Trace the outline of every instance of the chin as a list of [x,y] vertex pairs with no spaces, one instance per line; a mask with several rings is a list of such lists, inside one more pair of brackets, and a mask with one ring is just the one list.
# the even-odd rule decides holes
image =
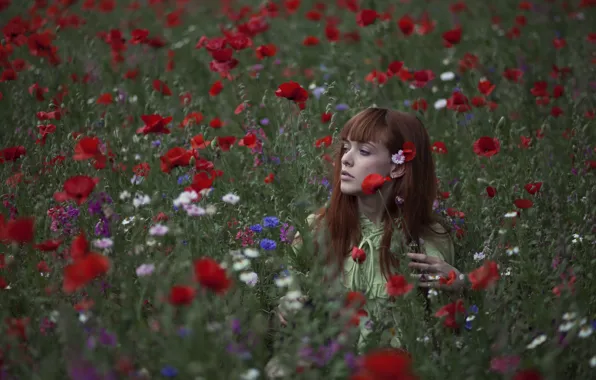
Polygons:
[[346,184],[342,183],[341,185],[340,183],[340,190],[342,194],[347,195],[357,195],[360,193],[360,189],[354,188],[356,187],[351,184]]

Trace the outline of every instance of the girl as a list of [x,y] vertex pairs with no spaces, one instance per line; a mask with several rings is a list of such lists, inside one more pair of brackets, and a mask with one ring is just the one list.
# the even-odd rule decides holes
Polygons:
[[[428,134],[421,122],[414,115],[382,108],[367,108],[351,118],[340,133],[341,145],[335,158],[333,172],[333,191],[329,203],[316,214],[308,216],[308,222],[315,232],[315,251],[324,252],[328,264],[347,290],[362,292],[366,297],[366,311],[373,321],[382,310],[384,300],[388,298],[387,287],[388,278],[399,270],[399,260],[409,259],[409,268],[419,271],[418,286],[425,288],[437,287],[456,292],[463,289],[464,281],[459,271],[452,266],[454,259],[454,247],[448,231],[433,211],[433,203],[438,195],[433,158]],[[363,347],[370,330],[361,322],[359,347]],[[399,334],[384,334],[392,347],[400,347]],[[282,301],[278,317],[284,325],[287,318]],[[448,287],[440,284],[439,278],[451,276],[452,282]],[[293,241],[294,247],[299,248],[303,242],[298,232]],[[370,190],[370,179],[384,179]],[[415,248],[416,252],[404,254],[408,247]]]

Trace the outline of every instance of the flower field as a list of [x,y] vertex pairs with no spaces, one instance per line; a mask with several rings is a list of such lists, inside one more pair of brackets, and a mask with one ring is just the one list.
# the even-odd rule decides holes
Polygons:
[[[263,379],[270,378],[375,380],[388,379],[586,379],[596,376],[596,260],[594,256],[596,239],[596,2],[592,0],[479,1],[283,0],[267,1],[117,0],[0,0],[0,197],[0,379]],[[341,128],[357,112],[372,105],[416,113],[430,134],[440,190],[433,210],[451,223],[457,267],[465,276],[470,289],[456,296],[438,288],[422,296],[415,281],[388,284],[387,319],[364,320],[354,306],[362,296],[326,281],[321,261],[315,255],[306,217],[327,203],[333,186],[331,170]],[[405,353],[382,350],[381,338],[358,352],[358,324],[367,323],[374,335],[378,326],[400,326]],[[305,244],[293,248],[293,236],[299,231]],[[280,322],[277,310],[285,311],[287,325]]]

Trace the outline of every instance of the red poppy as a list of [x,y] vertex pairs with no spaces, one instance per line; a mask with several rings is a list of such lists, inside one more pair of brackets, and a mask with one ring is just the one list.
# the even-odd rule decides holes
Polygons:
[[21,217],[11,220],[6,223],[3,215],[0,215],[0,242],[9,243],[15,243],[22,244],[30,242],[34,239],[35,225],[34,227],[35,219],[31,217]]
[[323,113],[321,116],[321,122],[326,124],[330,122],[333,115],[332,113]]
[[149,164],[147,162],[143,162],[136,165],[132,168],[133,172],[136,176],[143,177],[147,177],[149,174],[151,169]]
[[366,302],[366,298],[363,293],[355,291],[349,291],[346,296],[346,299],[344,303],[344,307],[347,308],[354,308],[359,309],[365,306]]
[[232,136],[218,136],[217,139],[217,144],[221,149],[223,151],[229,151],[231,147],[235,143],[236,139],[236,137]]
[[264,182],[267,184],[269,184],[273,182],[275,178],[275,177],[274,173],[270,173],[265,177]]
[[402,152],[405,158],[405,162],[408,162],[413,160],[416,156],[416,148],[414,143],[408,141],[403,144],[402,148]]
[[214,177],[203,171],[198,173],[193,177],[193,181],[190,186],[192,189],[198,193],[200,193],[201,190],[210,188],[212,186]]
[[176,285],[171,287],[168,301],[173,305],[178,306],[191,304],[194,299],[196,294],[196,290],[190,286],[180,285]]
[[64,182],[63,188],[64,192],[58,192],[54,193],[54,199],[58,202],[64,202],[68,200],[74,200],[79,205],[85,202],[99,181],[99,179],[81,175],[71,177]]
[[462,28],[459,26],[451,30],[447,31],[442,34],[442,37],[444,41],[446,47],[451,47],[459,43],[461,39],[462,35]]
[[282,97],[295,102],[305,102],[308,98],[308,92],[297,83],[292,81],[281,84],[275,93],[277,97]]
[[381,380],[388,379],[415,380],[419,378],[413,372],[412,365],[412,361],[410,356],[406,351],[387,348],[383,348],[367,353],[362,359],[358,372],[351,377],[351,380]]
[[493,84],[488,80],[480,80],[478,83],[478,89],[483,95],[487,96],[491,94],[496,87],[497,86]]
[[451,97],[447,99],[447,108],[453,110],[457,112],[467,112],[471,110],[471,107],[468,98],[459,91],[453,92]]
[[239,142],[238,145],[241,146],[246,146],[246,147],[251,149],[256,147],[257,145],[257,136],[253,133],[249,133],[243,137]]
[[167,85],[167,84],[160,80],[156,79],[153,82],[153,89],[158,92],[165,96],[170,96],[172,95],[172,91],[170,89]]
[[14,146],[16,147],[11,147],[0,150],[0,163],[4,163],[6,161],[15,161],[19,158],[26,155],[26,150],[24,146]]
[[209,147],[211,142],[210,140],[205,140],[203,134],[199,134],[191,138],[190,142],[193,149],[201,149],[199,150],[205,149]]
[[211,96],[215,96],[219,94],[223,89],[223,84],[218,80],[212,85],[209,91],[209,95]]
[[101,152],[99,148],[100,140],[96,137],[83,137],[78,142],[74,149],[73,160],[85,160],[95,158],[101,155]]
[[543,377],[540,371],[536,369],[524,369],[516,372],[514,376],[513,375],[513,380],[541,380],[544,378]]
[[51,240],[46,240],[38,244],[34,244],[34,248],[41,251],[46,252],[54,251],[58,249],[62,242],[62,240],[55,240],[49,239]]
[[136,133],[140,133],[144,134],[155,133],[170,134],[170,131],[167,126],[173,119],[171,116],[165,117],[165,118],[157,114],[151,115],[142,115],[141,118],[145,124],[143,127],[137,129]]
[[179,166],[188,166],[192,157],[192,153],[180,147],[175,147],[170,149],[166,154],[160,157],[161,165],[161,170],[165,173],[170,173],[171,169]]
[[499,280],[500,276],[498,266],[496,262],[492,261],[486,261],[482,267],[476,269],[468,274],[469,279],[472,284],[472,290],[480,290],[485,289],[494,284]]
[[452,303],[446,305],[440,308],[435,314],[436,317],[446,317],[443,322],[444,326],[450,328],[458,328],[459,326],[457,322],[457,314],[465,314],[465,309],[464,304],[462,299],[458,299],[458,300]]
[[479,156],[490,157],[500,152],[500,144],[498,139],[486,136],[483,136],[474,142],[473,147],[474,152]]
[[86,256],[89,251],[90,246],[88,241],[85,236],[84,232],[80,232],[71,243],[70,249],[69,253],[71,258],[75,260]]
[[110,266],[110,262],[108,258],[96,253],[90,252],[83,257],[76,260],[71,264],[64,268],[63,291],[66,293],[71,293],[83,287],[94,279],[107,273]]
[[363,263],[366,259],[366,252],[362,249],[357,247],[353,247],[352,249],[351,256],[353,260],[357,263]]
[[440,154],[447,154],[448,152],[448,151],[444,142],[438,141],[434,143],[433,142],[432,148],[431,146],[432,151],[437,153]]
[[104,93],[97,98],[96,103],[97,104],[104,105],[108,105],[112,103],[113,101],[113,97],[111,93]]
[[318,148],[322,147],[320,146],[328,147],[331,145],[332,141],[332,137],[333,136],[329,135],[327,136],[326,136],[316,140],[315,142],[315,146]]
[[496,194],[496,190],[495,188],[491,186],[487,186],[486,189],[487,194],[489,198],[493,198]]
[[440,277],[439,280],[440,284],[450,286],[448,285],[452,285],[457,279],[457,274],[454,272],[456,271],[450,271],[448,275],[448,277]]
[[375,173],[368,175],[363,181],[361,186],[363,193],[369,195],[373,194],[387,181],[392,180],[388,177],[383,177],[382,175]]
[[220,128],[223,126],[223,122],[218,118],[215,118],[211,120],[209,124],[210,127],[216,129]]
[[196,125],[200,125],[204,118],[203,114],[200,112],[192,112],[186,116],[180,124],[179,126],[183,128],[188,126],[192,124]]
[[277,49],[276,45],[274,44],[266,44],[268,45],[263,45],[258,47],[256,50],[256,54],[258,59],[261,60],[265,58],[266,57],[271,57],[276,55]]
[[411,35],[414,31],[415,25],[413,20],[409,15],[405,15],[399,19],[398,22],[398,26],[399,28],[405,36],[407,36]]
[[356,18],[357,24],[361,27],[365,27],[374,24],[379,15],[378,14],[375,10],[369,9],[365,9],[361,10],[357,13]]
[[532,207],[533,206],[533,202],[531,200],[527,199],[516,199],[514,202],[515,206],[519,208],[520,209],[527,209]]
[[225,269],[221,267],[219,263],[213,259],[206,257],[194,261],[194,267],[195,279],[204,287],[218,294],[222,294],[226,292],[231,285],[231,281],[227,276]]
[[396,296],[401,296],[409,293],[413,289],[414,285],[407,282],[405,276],[396,274],[390,277],[386,285],[386,289],[389,296],[395,297]]
[[524,184],[524,188],[529,194],[534,195],[538,192],[539,192],[543,183],[541,182],[534,182],[532,183],[527,183],[525,186]]

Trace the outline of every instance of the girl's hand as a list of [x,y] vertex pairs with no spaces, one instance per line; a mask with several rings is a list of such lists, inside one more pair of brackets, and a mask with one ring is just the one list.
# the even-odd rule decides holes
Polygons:
[[459,270],[438,257],[430,256],[420,253],[407,253],[407,255],[412,261],[407,265],[412,269],[419,270],[423,274],[412,274],[412,276],[419,279],[418,286],[425,288],[436,288],[451,291],[462,291],[465,287],[465,276],[461,274]]

